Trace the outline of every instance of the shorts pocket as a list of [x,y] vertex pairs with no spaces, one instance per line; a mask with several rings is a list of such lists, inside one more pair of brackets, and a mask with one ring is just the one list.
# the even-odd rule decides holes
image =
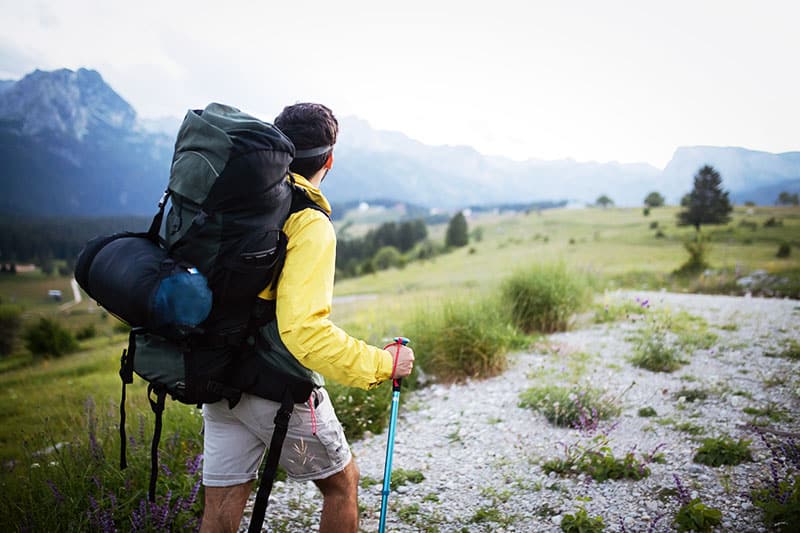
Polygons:
[[317,437],[327,452],[328,458],[332,466],[341,464],[349,458],[350,452],[342,426],[335,418],[332,422],[319,425],[317,429]]

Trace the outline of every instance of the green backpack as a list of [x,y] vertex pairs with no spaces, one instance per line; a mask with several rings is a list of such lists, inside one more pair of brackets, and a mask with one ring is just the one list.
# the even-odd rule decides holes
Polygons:
[[[214,103],[201,110],[189,110],[177,135],[168,186],[148,232],[102,236],[88,243],[76,262],[76,279],[92,298],[132,326],[128,345],[121,358],[122,397],[121,406],[121,467],[126,468],[125,385],[132,383],[134,372],[148,382],[148,398],[156,416],[149,495],[154,501],[157,476],[157,451],[166,396],[187,404],[211,403],[225,399],[233,408],[244,391],[281,403],[250,527],[252,531],[260,529],[293,405],[307,401],[316,386],[310,376],[284,374],[270,365],[257,352],[267,350],[287,351],[278,338],[267,342],[257,331],[275,319],[274,303],[257,298],[259,293],[276,282],[284,261],[287,239],[281,228],[290,214],[308,208],[323,210],[292,184],[288,169],[296,150],[291,142],[279,129],[229,106]],[[171,205],[164,224],[165,207],[169,198]]]

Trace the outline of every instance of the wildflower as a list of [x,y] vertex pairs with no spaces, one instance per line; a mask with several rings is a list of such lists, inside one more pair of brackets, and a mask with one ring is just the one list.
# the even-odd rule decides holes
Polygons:
[[190,476],[194,476],[198,471],[202,463],[203,458],[203,454],[198,454],[193,458],[187,458],[186,464],[187,472]]
[[686,504],[690,503],[691,499],[688,493],[682,484],[677,474],[673,474],[673,477],[676,483],[679,499],[682,505],[686,505]]
[[64,497],[58,489],[54,482],[51,480],[46,480],[46,482],[52,492],[54,497],[59,504],[64,502]]

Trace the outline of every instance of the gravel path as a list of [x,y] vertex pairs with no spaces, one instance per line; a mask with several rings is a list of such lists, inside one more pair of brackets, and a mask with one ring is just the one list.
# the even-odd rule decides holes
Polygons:
[[[686,355],[691,362],[673,373],[653,373],[630,365],[631,337],[643,324],[630,319],[549,336],[529,352],[512,355],[511,368],[500,377],[454,385],[437,384],[402,396],[394,454],[394,468],[423,473],[424,481],[404,484],[391,494],[388,531],[499,531],[534,532],[559,531],[562,517],[584,506],[590,516],[602,516],[609,531],[648,531],[672,531],[671,521],[678,507],[673,474],[677,474],[689,492],[723,512],[721,531],[764,531],[760,510],[752,506],[746,494],[754,484],[769,477],[769,453],[757,436],[744,426],[754,418],[741,410],[746,407],[776,406],[786,414],[782,422],[760,419],[776,431],[799,433],[800,380],[799,361],[765,356],[800,340],[800,301],[790,300],[638,292],[613,294],[614,300],[649,299],[650,311],[668,308],[704,318],[718,338],[714,346]],[[659,450],[667,461],[650,464],[651,475],[639,481],[608,481],[601,483],[579,477],[563,478],[542,472],[542,461],[563,456],[563,445],[587,440],[578,430],[554,427],[536,412],[518,407],[519,392],[536,385],[553,384],[568,385],[576,380],[605,388],[610,396],[620,396],[621,416],[601,426],[616,457],[635,449],[637,454]],[[322,498],[312,483],[277,482],[268,510],[267,525],[270,531],[311,531],[317,528]],[[351,445],[362,473],[362,531],[377,531],[386,438],[386,433],[367,437]],[[700,438],[723,434],[751,439],[755,462],[716,469],[691,462]],[[677,390],[704,389],[709,397],[691,403],[675,397]],[[654,408],[658,415],[651,418],[637,416],[638,409],[647,406]],[[695,436],[675,426],[702,428],[705,432]]]

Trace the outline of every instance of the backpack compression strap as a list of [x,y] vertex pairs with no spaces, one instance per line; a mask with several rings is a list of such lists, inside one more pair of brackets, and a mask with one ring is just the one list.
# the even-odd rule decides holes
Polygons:
[[287,386],[280,408],[274,419],[274,428],[265,465],[254,504],[251,520],[249,526],[248,533],[257,533],[261,531],[270,495],[277,472],[278,463],[281,451],[288,429],[289,420],[293,409],[294,401],[290,390]]
[[[163,388],[156,389],[152,383],[148,385],[148,399],[152,409],[155,414],[155,427],[151,447],[151,471],[148,497],[150,502],[155,502],[156,483],[158,474],[158,447],[162,430],[162,416],[165,406],[166,390]],[[152,399],[151,394],[155,391],[156,399]]]
[[135,336],[139,328],[133,328],[129,335],[129,343],[127,349],[123,349],[119,373],[122,383],[122,387],[120,407],[120,468],[124,469],[127,467],[126,454],[127,441],[125,423],[126,425],[126,413],[125,409],[126,397],[126,385],[133,383],[133,363],[136,345],[135,340]]

